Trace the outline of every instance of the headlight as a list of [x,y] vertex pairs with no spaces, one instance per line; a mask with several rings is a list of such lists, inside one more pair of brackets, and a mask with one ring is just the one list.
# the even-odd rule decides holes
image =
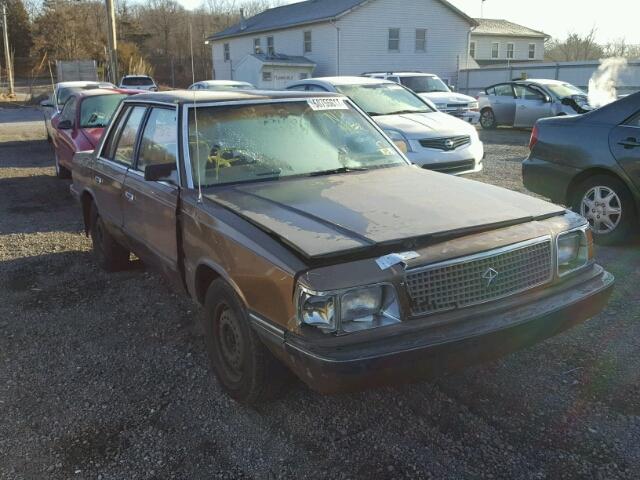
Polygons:
[[587,265],[593,257],[593,241],[591,231],[587,225],[576,230],[560,234],[557,239],[557,255],[558,275],[561,277],[577,270]]
[[471,111],[479,111],[479,102],[470,102],[468,106]]
[[298,290],[298,312],[300,324],[316,327],[325,332],[337,332],[347,333],[390,325],[400,322],[400,316],[397,298],[394,287],[390,285],[376,285],[342,291],[327,293],[312,293],[301,287]]
[[400,150],[404,153],[406,153],[411,150],[409,142],[406,138],[401,132],[394,130],[383,130],[387,135]]

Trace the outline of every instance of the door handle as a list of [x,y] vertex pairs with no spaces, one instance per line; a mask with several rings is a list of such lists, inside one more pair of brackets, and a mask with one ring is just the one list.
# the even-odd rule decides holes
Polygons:
[[635,148],[640,147],[640,142],[636,141],[636,139],[631,137],[623,141],[619,142],[619,145],[623,146],[626,149],[631,149]]
[[129,191],[126,191],[125,194],[125,196],[129,202],[133,202],[135,199],[135,197],[133,193]]
[[100,176],[96,176],[94,177],[95,183],[100,184],[104,183],[103,182],[103,180]]

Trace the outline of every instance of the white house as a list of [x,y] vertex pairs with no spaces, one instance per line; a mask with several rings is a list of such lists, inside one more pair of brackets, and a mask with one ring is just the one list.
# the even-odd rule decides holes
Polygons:
[[[458,70],[474,63],[468,56],[471,30],[478,23],[445,0],[317,0],[309,0],[266,10],[208,38],[212,47],[214,78],[250,81],[261,87],[276,88],[283,87],[291,81],[311,74],[315,76],[356,75],[369,71],[416,70],[429,72],[455,83]],[[288,69],[286,62],[296,64],[295,69]],[[303,66],[315,66],[307,72]],[[270,66],[269,60],[279,64]]]
[[550,38],[547,34],[505,20],[495,19],[475,19],[479,25],[472,31],[469,49],[470,56],[480,65],[513,63],[520,62],[539,62],[544,60],[544,45],[546,40]]

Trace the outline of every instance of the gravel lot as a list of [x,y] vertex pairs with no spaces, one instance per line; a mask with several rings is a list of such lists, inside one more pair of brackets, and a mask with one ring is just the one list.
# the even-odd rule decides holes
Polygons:
[[[283,399],[253,411],[229,401],[209,374],[195,305],[171,293],[161,279],[135,264],[128,272],[108,275],[97,269],[89,254],[90,243],[81,232],[80,212],[68,192],[68,182],[55,179],[50,149],[37,111],[0,109],[0,479],[33,479],[304,478],[460,478],[589,479],[636,478],[640,477],[640,253],[637,246],[598,249],[599,259],[619,280],[608,310],[582,326],[528,350],[436,381],[345,396],[321,397],[296,382]],[[487,152],[486,171],[474,178],[522,191],[519,163],[525,154],[529,132],[502,130],[483,135]]]

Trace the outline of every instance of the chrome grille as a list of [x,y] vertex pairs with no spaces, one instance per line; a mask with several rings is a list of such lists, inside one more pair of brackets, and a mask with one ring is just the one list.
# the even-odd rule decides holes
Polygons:
[[525,291],[548,282],[552,277],[552,245],[549,237],[534,240],[475,255],[407,271],[405,275],[405,283],[410,300],[412,315],[425,315],[469,306],[502,298]]
[[419,141],[422,147],[429,148],[444,150],[454,150],[462,146],[466,145],[470,143],[470,136],[457,136],[455,137],[448,137],[429,139],[424,139]]

